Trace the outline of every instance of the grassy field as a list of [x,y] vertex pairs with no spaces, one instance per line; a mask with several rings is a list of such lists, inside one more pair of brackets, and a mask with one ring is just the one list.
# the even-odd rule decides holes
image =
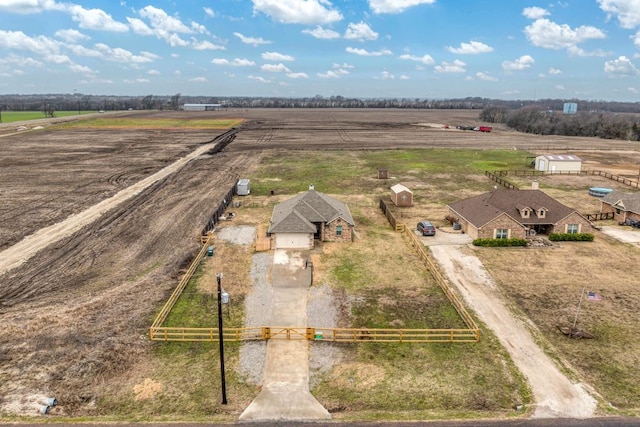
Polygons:
[[103,116],[75,122],[70,122],[60,125],[60,128],[68,129],[89,128],[122,129],[120,128],[133,129],[227,129],[242,124],[242,119],[189,119],[188,117],[172,119],[162,118],[119,117],[115,117]]
[[[1,111],[0,114],[2,123],[10,123],[14,122],[48,118],[43,112],[37,111]],[[66,117],[76,115],[78,115],[78,111],[76,110],[74,111],[55,111],[55,117]],[[96,113],[97,112],[92,110],[90,111],[80,111],[80,115],[92,113]]]

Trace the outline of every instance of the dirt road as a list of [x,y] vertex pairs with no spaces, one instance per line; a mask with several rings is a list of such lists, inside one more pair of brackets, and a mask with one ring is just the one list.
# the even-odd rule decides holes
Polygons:
[[571,382],[561,371],[554,361],[536,344],[535,325],[515,316],[510,310],[501,292],[483,267],[479,259],[469,252],[464,245],[430,245],[431,251],[451,282],[455,285],[466,302],[487,327],[491,329],[510,355],[515,364],[527,378],[533,392],[536,406],[532,416],[536,418],[587,418],[593,416],[596,406],[596,401],[585,389],[584,385]]

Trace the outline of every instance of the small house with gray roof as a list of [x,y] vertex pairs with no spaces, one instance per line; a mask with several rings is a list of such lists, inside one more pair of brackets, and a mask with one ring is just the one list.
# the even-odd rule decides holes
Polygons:
[[614,213],[614,219],[620,222],[625,222],[627,219],[632,220],[640,220],[640,192],[634,193],[625,193],[621,191],[615,190],[604,196],[601,200],[601,212],[605,213],[612,212]]
[[516,190],[496,189],[496,190],[453,203],[448,206],[450,216],[456,218],[462,230],[474,239],[479,238],[525,238],[529,235],[540,233],[583,233],[591,228],[591,223],[581,214],[557,201],[540,190],[535,189],[527,190]]
[[274,208],[267,233],[272,238],[277,249],[311,249],[315,247],[315,241],[348,242],[353,241],[355,224],[349,209],[345,203],[317,191],[311,185],[308,190],[278,204]]

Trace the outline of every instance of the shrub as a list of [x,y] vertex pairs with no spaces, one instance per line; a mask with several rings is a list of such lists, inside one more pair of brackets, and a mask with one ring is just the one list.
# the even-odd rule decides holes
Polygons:
[[552,233],[548,236],[550,241],[594,241],[594,235],[590,233],[575,233],[571,234],[567,233]]
[[504,239],[499,239],[481,238],[473,240],[472,244],[476,246],[495,247],[504,247],[523,246],[527,246],[527,240],[518,238]]

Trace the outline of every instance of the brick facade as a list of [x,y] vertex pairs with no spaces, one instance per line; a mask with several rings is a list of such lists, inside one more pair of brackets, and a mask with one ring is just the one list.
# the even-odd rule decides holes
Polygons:
[[574,212],[562,220],[551,226],[547,231],[549,233],[567,233],[567,226],[570,224],[578,224],[578,233],[586,233],[590,231],[592,227],[590,222],[586,219],[576,212]]
[[496,229],[505,229],[509,230],[508,233],[507,238],[526,238],[526,231],[524,226],[516,221],[508,215],[503,214],[481,227],[477,232],[478,236],[477,238],[485,238],[492,239],[496,238]]
[[[325,241],[334,242],[353,242],[353,227],[346,221],[342,218],[338,218],[330,223],[326,224],[323,228],[322,233],[321,240]],[[337,235],[337,229],[338,225],[342,227],[342,231],[340,236]]]

